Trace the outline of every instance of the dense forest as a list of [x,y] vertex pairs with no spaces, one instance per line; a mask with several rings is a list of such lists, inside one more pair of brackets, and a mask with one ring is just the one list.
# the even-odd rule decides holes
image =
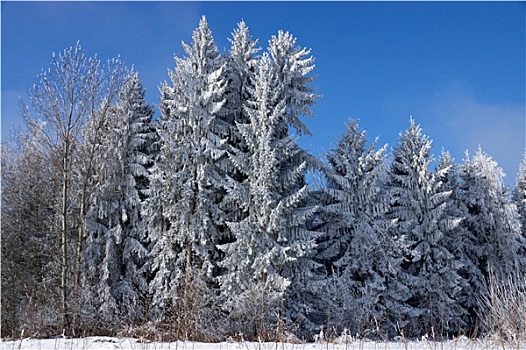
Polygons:
[[263,52],[243,21],[233,30],[229,52],[220,53],[204,16],[192,36],[192,44],[184,44],[185,57],[175,57],[175,67],[161,87],[158,106],[148,104],[138,73],[116,58],[105,63],[86,55],[79,43],[54,56],[49,67],[43,70],[29,90],[29,101],[20,108],[28,130],[2,142],[2,185],[1,308],[2,337],[24,334],[34,336],[112,334],[144,335],[165,334],[174,338],[213,341],[233,337],[248,339],[286,339],[293,336],[307,340],[320,333],[384,339],[405,336],[477,334],[481,328],[481,312],[490,282],[526,273],[526,160],[520,165],[516,187],[512,191],[504,185],[502,169],[480,148],[457,164],[447,152],[433,159],[430,139],[412,118],[391,151],[368,138],[355,119],[349,121],[341,138],[322,160],[298,146],[298,138],[310,133],[302,118],[314,116],[311,109],[318,97],[312,87],[315,58],[289,32],[278,31]]

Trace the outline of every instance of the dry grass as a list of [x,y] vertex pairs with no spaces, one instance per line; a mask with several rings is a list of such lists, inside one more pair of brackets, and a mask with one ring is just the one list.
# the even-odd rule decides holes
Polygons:
[[516,273],[505,278],[497,278],[494,273],[491,273],[487,282],[487,293],[483,294],[480,299],[481,306],[480,310],[480,318],[483,328],[488,334],[487,338],[499,343],[503,349],[512,346],[516,349],[521,349],[526,343],[526,273]]

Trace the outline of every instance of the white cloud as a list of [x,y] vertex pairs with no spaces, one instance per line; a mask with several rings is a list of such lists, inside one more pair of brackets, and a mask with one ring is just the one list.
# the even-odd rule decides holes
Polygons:
[[497,161],[507,175],[504,181],[509,186],[514,186],[519,165],[522,160],[526,147],[526,126],[525,107],[524,103],[501,101],[494,99],[484,99],[476,95],[473,88],[465,81],[457,80],[444,85],[433,93],[419,96],[404,96],[402,92],[387,97],[384,101],[384,107],[388,114],[400,119],[397,124],[402,125],[401,130],[408,125],[409,114],[422,126],[424,132],[433,140],[435,158],[439,156],[442,149],[449,151],[458,163],[462,162],[467,149],[473,154],[480,147]]
[[525,104],[503,102],[493,103],[476,98],[469,87],[465,83],[455,82],[433,95],[427,108],[424,108],[426,114],[425,118],[439,129],[439,133],[451,143],[451,147],[455,148],[457,154],[468,149],[473,153],[479,146],[496,160],[507,175],[506,182],[510,185],[514,184],[518,167],[524,153],[526,145]]

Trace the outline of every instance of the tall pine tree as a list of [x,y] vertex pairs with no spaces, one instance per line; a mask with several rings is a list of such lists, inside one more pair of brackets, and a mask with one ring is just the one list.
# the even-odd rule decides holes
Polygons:
[[[246,312],[248,305],[258,306],[257,299],[266,294],[265,313],[250,326],[252,335],[260,335],[279,321],[276,317],[293,320],[308,312],[308,305],[300,299],[306,297],[314,264],[312,260],[315,235],[306,229],[306,222],[313,212],[313,208],[305,207],[308,191],[305,180],[306,171],[315,164],[315,160],[297,145],[296,137],[288,128],[292,125],[298,133],[308,133],[307,129],[299,120],[300,115],[313,115],[309,107],[314,101],[315,97],[306,85],[313,79],[306,77],[312,69],[312,57],[305,57],[309,51],[295,47],[295,39],[290,35],[281,33],[270,41],[269,54],[265,53],[259,61],[253,80],[246,80],[243,114],[249,118],[245,122],[237,124],[245,146],[234,151],[230,157],[242,175],[242,181],[231,181],[231,193],[238,198],[244,213],[240,220],[230,222],[229,226],[233,236],[233,242],[223,245],[225,257],[221,265],[228,271],[221,278],[222,288],[228,305],[232,305],[241,318],[249,316]],[[243,76],[251,76],[252,66],[245,64],[248,72],[242,72]],[[288,314],[284,314],[283,298],[287,298]]]
[[280,94],[279,99],[285,103],[285,116],[275,129],[276,136],[287,143],[290,150],[285,150],[278,176],[284,195],[296,201],[291,212],[284,217],[288,227],[289,254],[295,259],[285,270],[285,276],[293,282],[286,292],[287,319],[292,321],[305,320],[304,328],[314,327],[307,321],[312,310],[313,295],[316,288],[316,277],[312,274],[316,266],[314,262],[314,251],[317,234],[307,229],[307,223],[313,215],[315,208],[309,201],[310,190],[307,186],[305,177],[308,170],[321,168],[318,160],[297,146],[294,135],[311,135],[310,131],[300,118],[305,117],[315,117],[311,109],[318,96],[314,94],[314,89],[309,85],[316,79],[311,74],[314,69],[314,58],[309,49],[297,46],[295,37],[288,32],[278,31],[277,36],[272,36],[268,43],[268,51],[272,60],[272,70],[277,77],[278,81],[282,88],[275,92]]
[[396,221],[392,228],[392,236],[400,242],[404,259],[398,274],[400,281],[410,288],[410,295],[406,302],[408,307],[408,313],[402,316],[406,334],[419,335],[434,331],[438,334],[460,330],[463,325],[462,317],[466,313],[459,302],[460,294],[466,283],[459,274],[460,264],[454,257],[448,245],[449,239],[458,223],[458,219],[449,215],[446,209],[451,192],[440,190],[440,182],[428,167],[433,160],[431,153],[431,142],[427,136],[423,135],[420,127],[412,119],[409,129],[400,136],[399,144],[394,148],[388,187],[392,197],[388,217]]
[[[467,238],[466,251],[469,259],[481,272],[482,276],[488,277],[491,270],[498,278],[505,278],[519,271],[523,271],[525,267],[525,239],[521,234],[520,216],[516,206],[509,197],[507,188],[503,182],[504,173],[495,161],[480,148],[472,158],[468,153],[460,171],[459,200],[465,211],[465,217],[463,225],[468,234]],[[472,284],[478,287],[483,285],[482,280]],[[478,289],[475,294],[480,294]]]
[[378,336],[387,336],[392,325],[386,322],[389,312],[397,312],[392,307],[398,304],[399,296],[394,293],[396,289],[394,283],[388,288],[386,284],[388,277],[394,278],[392,270],[398,266],[386,228],[388,224],[383,218],[387,208],[387,198],[381,188],[382,183],[385,179],[385,146],[376,151],[376,140],[367,147],[365,131],[358,129],[358,121],[351,120],[348,124],[346,132],[335,148],[327,155],[328,167],[325,171],[327,182],[323,195],[323,205],[319,214],[324,234],[319,243],[317,259],[324,265],[327,281],[319,300],[325,300],[324,311],[328,314],[324,323],[330,323],[339,335],[345,328],[353,334],[370,334],[379,332]]
[[[172,87],[165,83],[161,88],[161,118],[159,122],[160,154],[151,177],[152,184],[151,197],[145,212],[161,213],[162,217],[153,217],[149,226],[153,247],[151,253],[153,277],[150,287],[153,300],[153,312],[160,320],[175,316],[178,321],[178,331],[184,332],[186,336],[194,336],[187,330],[205,331],[205,324],[198,324],[201,312],[208,312],[215,301],[215,278],[218,273],[219,250],[215,247],[224,239],[224,214],[220,205],[222,197],[225,177],[220,165],[226,157],[227,140],[224,136],[230,126],[223,121],[225,100],[224,92],[227,84],[225,77],[225,62],[214,41],[207,20],[203,17],[193,35],[192,45],[182,44],[188,57],[176,58],[176,69],[170,73]],[[199,284],[202,293],[196,292]]]
[[445,211],[449,217],[457,219],[459,224],[453,229],[452,234],[445,237],[447,246],[451,252],[459,262],[459,274],[467,283],[463,288],[458,299],[466,313],[463,318],[465,324],[463,332],[476,332],[478,325],[478,308],[479,296],[477,295],[483,288],[483,283],[484,278],[482,272],[470,257],[471,248],[473,244],[472,236],[463,223],[467,215],[466,209],[459,198],[460,194],[460,169],[459,165],[454,163],[451,155],[447,152],[443,152],[437,163],[435,174],[440,182],[439,190],[451,193],[447,202]]
[[94,160],[93,169],[94,190],[89,199],[86,217],[88,238],[84,253],[86,302],[94,307],[100,323],[109,326],[121,323],[128,324],[143,321],[147,288],[146,273],[143,268],[146,262],[148,241],[146,235],[143,219],[140,213],[142,201],[145,197],[147,168],[151,166],[153,161],[150,148],[155,138],[151,124],[154,109],[146,103],[144,90],[136,73],[132,72],[127,77],[120,91],[117,102],[112,108],[108,118],[102,122],[99,132],[98,156]]

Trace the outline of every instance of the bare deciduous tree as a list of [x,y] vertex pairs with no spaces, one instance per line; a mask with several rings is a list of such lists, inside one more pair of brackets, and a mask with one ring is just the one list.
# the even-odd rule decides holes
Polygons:
[[[73,262],[78,262],[78,258],[72,259],[70,252],[74,238],[74,231],[78,232],[76,245],[78,254],[82,238],[82,205],[76,204],[73,181],[76,164],[75,159],[83,141],[83,131],[90,121],[98,122],[106,112],[109,104],[117,93],[121,69],[112,68],[105,72],[96,56],[88,57],[79,42],[74,47],[70,47],[57,55],[53,53],[49,69],[43,69],[28,92],[31,106],[24,106],[22,113],[30,128],[37,124],[41,125],[41,143],[49,162],[55,170],[61,184],[60,225],[61,271],[60,285],[61,291],[61,326],[67,331],[71,326],[71,317],[68,300],[69,290],[72,283]],[[121,67],[119,62],[115,67]],[[81,184],[80,188],[86,189]]]

